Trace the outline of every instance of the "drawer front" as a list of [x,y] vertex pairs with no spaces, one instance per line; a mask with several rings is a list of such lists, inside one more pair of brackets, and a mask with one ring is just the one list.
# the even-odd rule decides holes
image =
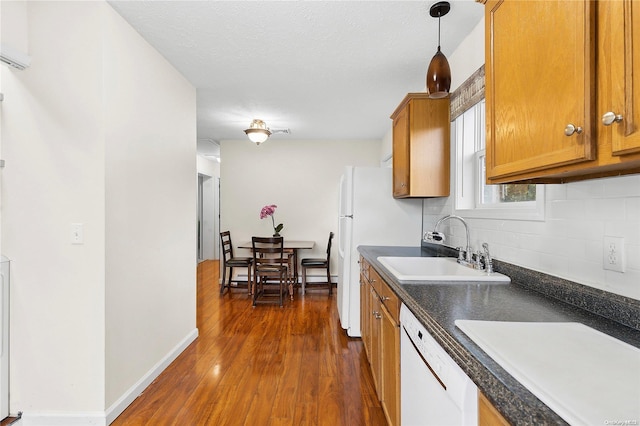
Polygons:
[[391,289],[387,284],[382,282],[382,284],[378,293],[379,294],[383,304],[386,306],[391,316],[395,321],[397,323],[399,323],[399,316],[400,302],[397,296]]
[[369,268],[369,271],[370,283],[378,295],[381,295],[381,287],[386,285],[384,282],[375,270],[374,268]]

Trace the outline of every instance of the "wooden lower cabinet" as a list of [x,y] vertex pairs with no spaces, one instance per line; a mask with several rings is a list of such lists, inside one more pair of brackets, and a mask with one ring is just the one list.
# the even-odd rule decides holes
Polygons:
[[[360,257],[361,334],[365,350],[371,369],[375,388],[389,426],[399,426],[401,418],[400,385],[400,326],[399,317],[400,301],[397,296],[365,259]],[[478,391],[478,426],[509,426],[508,422],[482,393]]]
[[369,360],[377,393],[379,399],[382,400],[382,368],[381,345],[382,347],[380,320],[381,316],[380,311],[381,308],[380,301],[374,289],[370,287],[370,293],[369,291],[371,313],[370,317],[371,327],[370,331],[371,335],[371,353]]
[[478,392],[479,397],[478,404],[478,426],[509,426],[509,422],[505,419],[491,403],[481,392]]
[[371,323],[370,316],[372,311],[369,293],[370,293],[369,276],[369,264],[362,257],[360,260],[360,303],[361,307],[360,312],[361,334],[362,339],[366,355],[369,360],[371,357]]
[[372,267],[361,257],[361,273],[360,277],[361,285],[361,333],[366,352],[370,365],[377,394],[389,425],[393,426],[400,425],[400,332],[398,315],[400,303],[398,298]]
[[399,425],[400,413],[400,331],[398,319],[393,317],[383,304],[381,307],[381,342],[382,361],[381,359],[382,388],[381,403],[388,421],[390,425]]

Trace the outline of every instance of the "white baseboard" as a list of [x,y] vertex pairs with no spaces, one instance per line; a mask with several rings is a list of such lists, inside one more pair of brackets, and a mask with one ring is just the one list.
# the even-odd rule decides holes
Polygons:
[[106,424],[110,424],[169,366],[198,336],[198,328],[193,330],[161,360],[151,369],[135,384],[127,391],[110,407],[106,410]]
[[106,426],[105,412],[61,412],[53,411],[31,412],[22,412],[22,417],[13,426]]
[[[326,282],[327,279],[326,274],[307,274],[307,277],[306,281],[307,283],[322,282]],[[331,275],[331,280],[333,284],[337,283],[337,275]],[[301,284],[301,277],[299,277],[299,281]]]
[[115,403],[104,412],[83,412],[45,411],[41,412],[35,411],[24,411],[21,418],[16,422],[14,426],[106,426],[112,422],[146,389],[198,336],[198,330],[197,328],[192,331],[163,358],[118,399]]
[[[307,274],[307,282],[326,282],[326,273],[324,274]],[[235,279],[247,281],[247,274],[237,274],[234,278]],[[337,275],[332,274],[331,279],[332,283],[336,284],[338,279]],[[303,281],[299,271],[298,283],[300,284]]]

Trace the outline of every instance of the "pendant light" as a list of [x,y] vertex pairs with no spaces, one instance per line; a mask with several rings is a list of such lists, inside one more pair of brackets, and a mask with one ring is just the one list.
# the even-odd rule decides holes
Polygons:
[[271,134],[271,131],[267,128],[266,123],[262,120],[254,119],[251,123],[249,128],[244,131],[252,142],[253,142],[257,145],[259,145],[267,140]]
[[427,71],[426,78],[426,87],[430,98],[443,98],[448,96],[451,84],[451,73],[448,61],[445,56],[441,51],[440,40],[440,18],[446,15],[450,10],[450,3],[445,1],[435,3],[431,6],[429,12],[432,17],[438,17],[438,45],[436,54],[432,58]]

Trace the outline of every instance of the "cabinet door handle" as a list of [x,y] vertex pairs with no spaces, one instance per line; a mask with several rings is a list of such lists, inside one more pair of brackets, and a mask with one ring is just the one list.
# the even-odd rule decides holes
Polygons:
[[384,302],[389,300],[390,298],[387,296],[383,296],[381,297],[380,298],[381,302]]
[[376,311],[373,311],[373,315],[375,319],[381,319],[382,317],[380,313]]
[[623,121],[623,116],[620,114],[614,114],[616,113],[609,111],[611,112],[606,112],[602,117],[602,121],[603,125],[608,126],[609,126],[614,123],[618,123]]
[[564,133],[567,136],[572,136],[574,133],[581,134],[583,130],[582,127],[578,126],[577,127],[572,124],[568,124],[565,128]]

